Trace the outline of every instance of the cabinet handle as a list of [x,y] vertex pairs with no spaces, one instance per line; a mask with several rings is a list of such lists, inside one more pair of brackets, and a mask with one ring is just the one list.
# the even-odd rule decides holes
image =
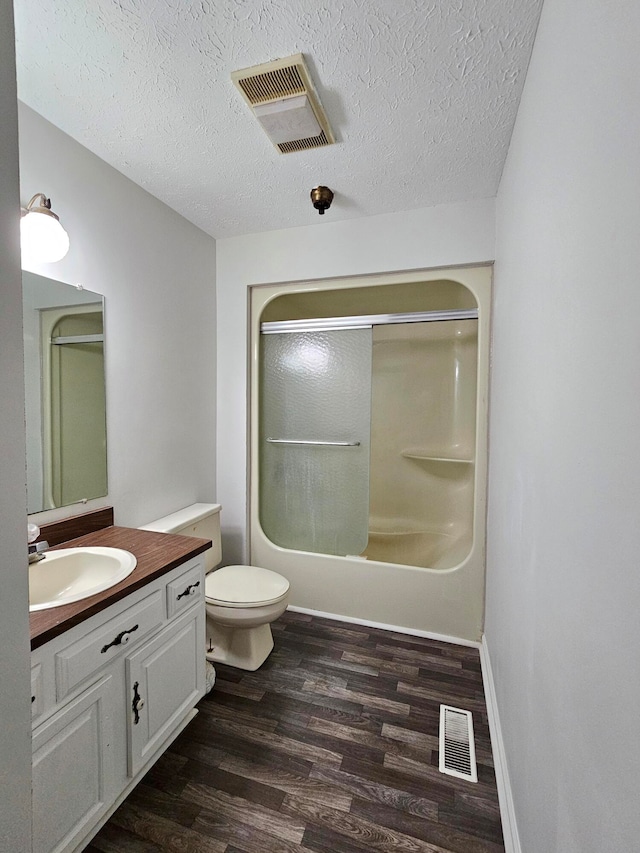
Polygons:
[[135,624],[131,629],[125,630],[121,632],[109,643],[102,647],[101,652],[103,654],[107,652],[110,647],[126,644],[129,640],[131,636],[128,636],[139,628],[139,624]]
[[140,719],[139,710],[144,707],[144,702],[141,697],[138,691],[139,682],[135,682],[133,686],[134,695],[133,696],[132,706],[132,710],[134,714],[134,725],[138,724]]
[[183,592],[178,595],[176,600],[180,600],[182,598],[186,596],[194,595],[196,593],[196,589],[200,584],[200,580],[194,583],[187,586]]

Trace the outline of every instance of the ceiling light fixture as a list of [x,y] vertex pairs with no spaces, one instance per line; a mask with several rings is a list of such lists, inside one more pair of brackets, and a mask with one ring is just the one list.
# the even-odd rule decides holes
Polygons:
[[21,242],[23,266],[41,263],[51,263],[59,261],[67,254],[69,247],[69,238],[58,217],[51,209],[51,201],[43,193],[37,193],[31,199],[25,208],[21,208]]
[[232,72],[231,78],[276,149],[283,154],[325,146],[335,142],[335,138],[324,111],[302,54],[295,55]]
[[331,189],[325,186],[319,185],[311,190],[310,195],[312,203],[315,209],[317,209],[320,215],[324,215],[325,211],[330,208],[334,195]]
[[254,112],[270,140],[277,146],[281,144],[319,136],[322,130],[307,96],[303,94],[254,106]]

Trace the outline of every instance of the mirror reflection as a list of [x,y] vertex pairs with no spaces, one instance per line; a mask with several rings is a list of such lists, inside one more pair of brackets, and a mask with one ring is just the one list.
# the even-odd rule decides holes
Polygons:
[[107,495],[106,412],[104,364],[104,322],[103,297],[99,294],[28,272],[22,271],[23,307],[28,512],[33,513]]

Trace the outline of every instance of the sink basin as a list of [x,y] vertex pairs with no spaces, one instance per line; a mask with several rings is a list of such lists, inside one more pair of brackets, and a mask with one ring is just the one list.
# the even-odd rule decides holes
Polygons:
[[109,547],[80,547],[48,551],[43,559],[29,566],[29,611],[35,611],[60,606],[81,600],[111,587],[123,580],[132,572],[137,563],[136,557],[126,550]]

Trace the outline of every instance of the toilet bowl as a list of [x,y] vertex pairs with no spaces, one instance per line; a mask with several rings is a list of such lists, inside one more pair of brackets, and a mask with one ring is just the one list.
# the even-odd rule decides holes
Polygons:
[[290,583],[282,576],[272,571],[254,566],[235,565],[221,568],[208,574],[205,583],[207,651],[206,655],[208,660],[251,671],[258,669],[270,654],[274,644],[270,624],[286,610]]
[[290,583],[285,578],[273,571],[253,566],[231,566],[215,569],[222,559],[220,527],[220,505],[199,503],[185,508],[145,525],[140,529],[212,539],[213,547],[204,552],[206,578],[205,583],[206,611],[206,656],[209,661],[224,663],[233,667],[253,671],[265,661],[274,646],[270,624],[286,610]]

